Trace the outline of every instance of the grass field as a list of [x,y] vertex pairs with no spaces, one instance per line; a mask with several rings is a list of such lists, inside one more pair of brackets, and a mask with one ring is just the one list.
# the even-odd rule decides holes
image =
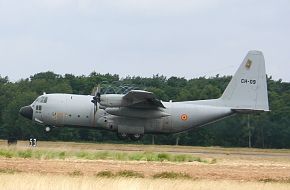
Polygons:
[[249,190],[253,189],[258,190],[289,190],[290,186],[289,184],[273,183],[251,182],[227,181],[215,181],[201,180],[199,181],[179,179],[175,180],[169,179],[153,179],[131,178],[101,178],[81,176],[79,177],[75,177],[56,175],[46,175],[24,174],[0,174],[0,184],[1,190],[10,190],[14,189],[29,190],[110,190],[114,189],[121,190],[167,190],[171,189],[178,190],[190,190],[194,189],[205,190],[211,189],[218,190]]
[[174,154],[166,153],[144,152],[132,152],[110,151],[96,151],[92,152],[92,151],[81,150],[77,151],[57,150],[48,150],[29,148],[23,148],[19,149],[12,147],[7,148],[0,148],[0,157],[11,158],[22,158],[43,159],[47,160],[52,159],[74,159],[97,160],[107,160],[130,161],[157,161],[161,162],[165,161],[174,162],[195,162],[213,163],[216,161],[213,159],[202,159],[199,157],[195,157],[191,155],[187,154]]
[[290,189],[290,150],[272,150],[237,148],[203,147],[163,146],[141,145],[127,145],[105,144],[62,142],[39,142],[38,146],[33,148],[28,147],[28,142],[21,141],[15,146],[7,147],[6,141],[0,141],[0,189],[6,190],[11,189],[73,189],[167,189],[233,189],[237,190],[242,189]]

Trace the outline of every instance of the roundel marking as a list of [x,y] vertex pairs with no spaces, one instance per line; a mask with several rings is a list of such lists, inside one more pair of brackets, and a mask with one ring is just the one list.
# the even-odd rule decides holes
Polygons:
[[188,120],[188,115],[186,114],[182,114],[180,117],[182,121],[184,121]]

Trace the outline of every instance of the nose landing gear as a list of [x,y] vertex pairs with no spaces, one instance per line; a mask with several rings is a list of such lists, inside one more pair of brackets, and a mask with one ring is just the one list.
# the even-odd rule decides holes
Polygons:
[[54,126],[46,126],[45,128],[45,132],[49,132],[54,128],[56,127]]
[[48,132],[52,131],[51,130],[51,129],[48,125],[46,128],[45,126],[45,131]]

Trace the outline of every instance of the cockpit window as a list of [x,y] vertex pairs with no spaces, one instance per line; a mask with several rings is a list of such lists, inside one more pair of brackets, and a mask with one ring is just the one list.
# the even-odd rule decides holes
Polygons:
[[44,103],[47,103],[48,97],[43,97],[42,101],[40,102]]
[[45,103],[47,103],[48,97],[44,96],[42,96],[38,98],[34,101],[36,102]]

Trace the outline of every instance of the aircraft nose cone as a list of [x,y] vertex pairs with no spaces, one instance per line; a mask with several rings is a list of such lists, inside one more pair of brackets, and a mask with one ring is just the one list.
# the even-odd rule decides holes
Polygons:
[[22,116],[27,118],[31,120],[32,120],[33,114],[33,108],[32,110],[31,106],[24,106],[26,107],[22,107],[19,111],[20,115],[22,115]]

